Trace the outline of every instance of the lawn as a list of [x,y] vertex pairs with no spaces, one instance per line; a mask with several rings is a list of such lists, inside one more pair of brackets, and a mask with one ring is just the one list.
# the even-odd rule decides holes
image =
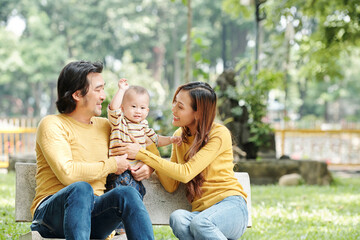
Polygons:
[[[341,239],[360,239],[360,177],[348,178],[342,178],[336,177],[334,183],[330,186],[311,186],[281,187],[276,185],[266,186],[252,186],[252,213],[253,227],[247,230],[241,239],[264,239],[268,240],[275,239]],[[29,223],[15,223],[14,219],[15,177],[14,173],[4,174],[0,173],[0,240],[5,239],[18,239],[20,235],[29,231]],[[169,227],[155,227],[155,239],[176,239],[172,234]]]

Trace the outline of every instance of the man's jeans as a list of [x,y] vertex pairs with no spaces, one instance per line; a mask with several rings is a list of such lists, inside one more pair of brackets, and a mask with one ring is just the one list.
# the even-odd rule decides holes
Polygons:
[[31,229],[39,232],[43,237],[50,238],[82,239],[86,240],[93,239],[104,239],[114,231],[122,220],[125,224],[125,228],[128,239],[154,239],[152,225],[147,211],[141,199],[140,193],[133,188],[128,186],[122,186],[115,188],[101,196],[95,196],[91,185],[85,182],[76,182],[66,187],[43,201],[38,207],[35,212],[32,224]]
[[170,226],[172,229],[175,236],[181,240],[219,240],[236,239],[240,238],[246,229],[248,221],[248,214],[247,205],[244,199],[240,196],[230,196],[201,212],[191,212],[184,210],[177,210],[172,213],[170,217]]

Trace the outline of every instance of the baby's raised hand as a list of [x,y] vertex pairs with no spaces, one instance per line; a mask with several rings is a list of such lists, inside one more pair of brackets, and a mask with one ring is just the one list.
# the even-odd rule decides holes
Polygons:
[[172,136],[170,139],[171,143],[178,144],[176,145],[180,146],[182,142],[182,138],[179,136]]
[[119,89],[127,90],[129,88],[129,84],[127,83],[127,79],[123,78],[118,81],[118,85]]

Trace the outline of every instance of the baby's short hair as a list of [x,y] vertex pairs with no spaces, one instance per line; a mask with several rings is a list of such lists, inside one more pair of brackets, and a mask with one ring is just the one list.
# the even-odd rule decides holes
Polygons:
[[149,94],[146,88],[145,88],[141,86],[135,85],[131,85],[127,90],[127,91],[132,90],[133,90],[138,94],[145,94],[149,95]]
[[137,94],[146,94],[150,99],[150,95],[146,88],[145,88],[141,86],[136,85],[132,85],[125,91],[124,96],[124,97],[132,91],[133,91]]

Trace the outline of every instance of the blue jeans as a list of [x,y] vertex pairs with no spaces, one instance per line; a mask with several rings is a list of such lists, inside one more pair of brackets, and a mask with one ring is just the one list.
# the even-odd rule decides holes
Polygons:
[[240,196],[230,196],[201,212],[191,212],[184,210],[177,210],[172,213],[170,217],[170,226],[172,229],[175,236],[181,240],[190,240],[194,239],[199,240],[204,240],[237,239],[241,237],[245,231],[248,223],[248,213],[246,201]]
[[134,188],[126,186],[117,187],[106,193],[100,196],[95,196],[92,188],[90,184],[85,182],[76,182],[64,188],[55,194],[44,200],[36,209],[31,227],[31,229],[39,232],[43,237],[48,238],[83,239],[85,240],[94,239],[105,239],[123,220],[128,239],[154,239],[154,235],[150,218],[138,192]]
[[121,185],[124,186],[131,186],[138,190],[141,195],[142,198],[142,200],[146,193],[146,190],[142,182],[140,181],[135,180],[133,176],[132,175],[130,170],[127,170],[122,173],[123,174],[117,175],[113,173],[108,175],[106,185],[107,190],[110,190]]
[[[121,186],[130,186],[134,188],[140,193],[142,201],[146,193],[146,190],[142,182],[140,181],[135,180],[131,173],[131,171],[127,170],[122,173],[123,174],[117,175],[113,173],[112,173],[108,175],[106,183],[106,191],[108,191],[114,188]],[[122,223],[117,227],[116,232],[122,232],[125,228],[123,223]]]

